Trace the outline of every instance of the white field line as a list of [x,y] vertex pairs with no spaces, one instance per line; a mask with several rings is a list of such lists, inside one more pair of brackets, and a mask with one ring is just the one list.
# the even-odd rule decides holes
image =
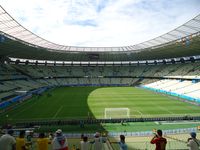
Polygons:
[[166,111],[171,114],[175,114],[164,107],[158,105],[157,107],[158,107],[163,110]]
[[62,110],[63,106],[60,106],[60,107],[52,118],[56,118],[56,117],[61,110]]
[[[137,110],[130,110],[133,111],[138,112],[142,117],[143,115],[143,113],[141,111]],[[139,115],[135,115],[133,116],[137,116]]]

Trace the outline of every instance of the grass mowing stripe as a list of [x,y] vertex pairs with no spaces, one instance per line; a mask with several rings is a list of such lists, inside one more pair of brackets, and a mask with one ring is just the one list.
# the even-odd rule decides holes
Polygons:
[[160,105],[156,107],[162,108],[161,109],[166,111],[171,114],[175,114],[164,107]]
[[[18,115],[29,109],[31,109],[31,107],[33,107],[36,103],[36,101],[35,100],[31,100],[29,103],[28,101],[29,105],[27,104],[29,106],[26,107],[22,106],[25,108],[18,110],[18,111],[14,113],[13,117]],[[31,102],[32,105],[30,105]]]

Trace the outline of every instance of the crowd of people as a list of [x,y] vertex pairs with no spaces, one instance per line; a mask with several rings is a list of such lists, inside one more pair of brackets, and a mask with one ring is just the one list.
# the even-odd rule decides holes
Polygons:
[[[30,138],[25,139],[26,132],[23,130],[21,130],[17,138],[16,139],[13,135],[14,131],[10,128],[7,132],[0,137],[0,150],[29,150],[33,149],[32,146],[32,142]],[[49,134],[49,137],[46,137],[44,133],[39,133],[37,140],[36,138],[37,149],[40,150],[48,150],[50,146],[51,146],[53,150],[69,150],[67,138],[66,138],[61,129],[59,129],[54,133],[56,134]],[[85,135],[81,135],[80,145],[77,148],[76,145],[73,145],[72,150],[87,150],[91,149],[91,144],[95,145],[94,146],[93,149],[96,150],[102,150],[103,148],[103,143],[106,143],[107,139],[107,137],[105,136],[101,136],[99,132],[96,132],[93,139],[89,141],[87,136]],[[166,150],[167,141],[168,140],[161,135],[163,135],[162,130],[157,130],[154,135],[150,142],[151,144],[155,144],[156,146],[155,150]],[[186,143],[187,143],[189,150],[199,150],[200,145],[200,141],[196,137],[196,133],[191,131],[190,136],[191,136]],[[110,142],[110,144],[115,143],[119,145],[120,150],[128,150],[128,146],[125,141],[125,136],[120,134],[120,138],[119,142]]]
[[[14,138],[13,135],[14,131],[11,129],[9,129],[5,134],[0,137],[0,150],[29,150],[33,149],[32,146],[31,134],[27,134],[29,135],[25,138],[25,136],[26,132],[23,130],[21,130],[18,137]],[[39,133],[39,135],[37,139],[36,140],[36,146],[38,150],[47,150],[49,149],[49,145],[51,145],[53,150],[68,150],[68,146],[67,139],[63,134],[61,129],[58,129],[55,133],[55,135],[51,134],[47,138],[44,133]]]
[[[15,138],[13,135],[14,131],[15,130],[9,129],[5,134],[0,137],[0,150],[28,150],[33,149],[31,139],[27,135],[25,139],[26,132],[23,130],[20,131],[19,136]],[[38,137],[36,140],[36,148],[39,150],[48,150],[50,146],[53,150],[68,150],[68,143],[67,139],[60,128],[55,132],[55,134],[49,134],[49,136],[47,138],[44,133],[39,133]],[[81,136],[80,146],[76,147],[75,144],[72,149],[75,150],[89,150],[91,144],[94,144],[94,149],[97,150],[101,150],[103,146],[103,145],[101,144],[106,142],[106,138],[99,135],[101,134],[97,132],[94,136],[94,139],[90,141],[88,141],[88,137],[84,135]]]

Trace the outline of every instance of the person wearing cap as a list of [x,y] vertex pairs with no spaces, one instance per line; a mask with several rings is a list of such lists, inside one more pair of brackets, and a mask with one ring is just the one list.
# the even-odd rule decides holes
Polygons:
[[101,137],[100,138],[100,133],[98,132],[96,132],[94,136],[94,140],[90,143],[94,144],[94,150],[102,150],[103,144],[102,146],[103,142],[103,141]]
[[196,138],[196,133],[195,132],[191,132],[190,134],[191,138],[188,138],[187,145],[189,148],[189,150],[199,150],[200,145],[200,141],[197,139]]
[[9,129],[7,132],[7,134],[5,134],[0,137],[0,150],[16,150],[16,141],[14,137],[12,136],[14,132],[12,129]]
[[151,144],[155,144],[156,146],[155,150],[165,150],[166,148],[167,141],[165,137],[164,139],[162,136],[162,130],[157,130],[157,132],[153,138],[152,138],[150,142]]
[[68,145],[67,140],[63,134],[62,135],[62,130],[60,129],[59,128],[56,132],[56,134],[53,140],[52,139],[52,144],[53,150],[68,150]]

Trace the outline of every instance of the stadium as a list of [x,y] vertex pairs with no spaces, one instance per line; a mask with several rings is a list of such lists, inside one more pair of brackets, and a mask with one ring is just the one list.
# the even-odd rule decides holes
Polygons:
[[196,16],[177,28],[155,38],[138,44],[119,47],[85,47],[60,45],[49,41],[35,34],[24,27],[19,23],[2,7],[0,7],[0,119],[0,124],[3,130],[10,124],[16,129],[33,129],[35,133],[44,132],[55,132],[59,127],[63,130],[68,138],[70,148],[73,144],[77,144],[82,133],[87,134],[91,139],[95,132],[105,133],[109,138],[109,142],[104,145],[104,149],[109,149],[114,150],[120,148],[115,143],[121,133],[127,136],[127,141],[129,149],[154,149],[154,145],[150,145],[149,141],[154,129],[162,129],[166,135],[168,142],[167,149],[187,149],[186,143],[189,132],[197,132],[199,136],[200,122],[200,15]]

